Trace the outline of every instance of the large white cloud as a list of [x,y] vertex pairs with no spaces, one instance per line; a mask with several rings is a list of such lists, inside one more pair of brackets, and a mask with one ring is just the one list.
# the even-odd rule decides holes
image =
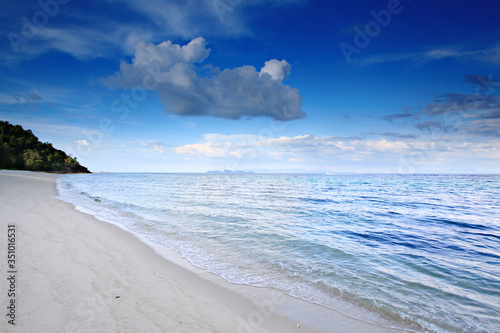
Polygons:
[[166,107],[166,111],[180,115],[210,115],[224,118],[237,119],[244,116],[253,117],[265,116],[278,120],[286,121],[301,118],[305,116],[301,108],[302,99],[298,90],[282,83],[290,72],[290,66],[285,60],[279,61],[274,59],[267,62],[259,73],[254,66],[244,66],[231,69],[226,69],[219,73],[206,77],[200,77],[197,72],[197,63],[203,62],[208,56],[210,52],[204,39],[200,37],[183,46],[177,45],[170,42],[163,42],[157,45],[141,41],[135,45],[135,56],[130,63],[121,62],[120,71],[113,75],[101,81],[108,86],[115,86],[131,89],[137,88],[153,90],[158,92],[160,99]]

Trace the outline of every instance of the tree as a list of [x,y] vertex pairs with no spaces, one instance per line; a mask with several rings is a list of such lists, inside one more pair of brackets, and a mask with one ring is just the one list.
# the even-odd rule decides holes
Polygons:
[[52,144],[40,142],[36,136],[29,130],[25,130],[19,125],[15,126],[5,121],[0,121],[0,168],[41,171],[50,171],[70,173],[91,173],[88,169],[80,165],[76,158],[69,156],[63,151],[54,148]]
[[38,171],[42,171],[43,161],[38,151],[29,149],[25,151],[23,155],[26,168],[29,170]]
[[12,150],[8,144],[3,142],[0,142],[0,165],[2,165],[8,168],[14,167],[15,163],[15,159],[14,161],[13,156]]

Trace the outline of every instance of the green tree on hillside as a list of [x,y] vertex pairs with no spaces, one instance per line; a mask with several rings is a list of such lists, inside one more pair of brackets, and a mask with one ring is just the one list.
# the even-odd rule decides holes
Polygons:
[[30,149],[28,149],[23,153],[23,157],[25,162],[26,169],[35,171],[39,171],[41,170],[43,166],[43,162],[44,162],[38,151]]
[[57,172],[66,173],[91,173],[88,169],[80,165],[76,158],[69,156],[64,152],[55,148],[49,143],[43,143],[33,134],[31,130],[25,130],[19,125],[13,125],[4,121],[0,121],[0,168],[39,171]]

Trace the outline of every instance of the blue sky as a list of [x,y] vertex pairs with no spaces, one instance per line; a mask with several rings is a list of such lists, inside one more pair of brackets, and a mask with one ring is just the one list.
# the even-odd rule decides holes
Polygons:
[[157,172],[205,172],[209,170],[300,171],[420,173],[427,172],[500,172],[500,30],[498,1],[396,1],[230,0],[166,1],[104,0],[100,1],[54,0],[22,1],[0,3],[0,119],[31,129],[42,141],[48,141],[76,157],[92,171]]

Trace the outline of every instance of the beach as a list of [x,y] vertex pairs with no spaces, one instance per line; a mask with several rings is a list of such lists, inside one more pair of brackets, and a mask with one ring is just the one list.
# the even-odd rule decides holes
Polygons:
[[[271,288],[261,288],[231,284],[219,277],[188,265],[168,249],[155,246],[112,224],[98,220],[91,215],[76,210],[73,205],[58,200],[54,174],[2,170],[0,174],[0,201],[2,240],[0,250],[3,254],[1,288],[2,309],[11,316],[4,316],[0,325],[1,332],[254,332],[398,332],[391,329],[374,326],[345,316],[331,310],[293,298]],[[8,250],[15,254],[13,267],[6,267]],[[14,238],[6,242],[8,234]]]

